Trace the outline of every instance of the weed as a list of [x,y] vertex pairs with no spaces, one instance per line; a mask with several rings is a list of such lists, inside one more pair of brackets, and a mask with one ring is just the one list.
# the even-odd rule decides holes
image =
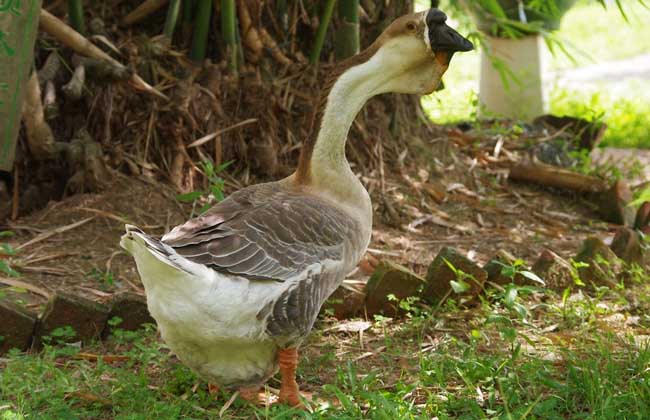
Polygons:
[[180,201],[193,203],[191,218],[194,216],[197,204],[203,203],[197,212],[202,215],[215,203],[224,200],[224,194],[225,180],[219,174],[225,170],[234,161],[229,161],[216,166],[211,160],[205,160],[199,163],[203,173],[207,181],[207,189],[203,190],[197,190],[189,193],[178,195],[176,198]]
[[[11,277],[17,277],[21,274],[12,267],[13,263],[11,257],[15,256],[17,252],[10,244],[2,242],[4,243],[0,243],[0,273],[3,273]],[[2,231],[0,234],[0,238],[5,238],[13,236],[15,232],[9,231]]]
[[110,271],[105,271],[105,272],[101,270],[96,268],[92,268],[90,272],[86,274],[99,283],[104,288],[111,288],[116,285],[116,281],[112,272]]

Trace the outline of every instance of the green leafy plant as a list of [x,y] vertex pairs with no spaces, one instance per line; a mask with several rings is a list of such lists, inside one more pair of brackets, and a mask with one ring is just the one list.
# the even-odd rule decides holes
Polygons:
[[461,294],[469,291],[472,287],[470,283],[472,281],[480,286],[475,277],[474,276],[459,269],[454,266],[451,262],[446,259],[443,260],[456,277],[456,280],[449,281],[454,293]]
[[[21,274],[13,268],[11,258],[17,254],[17,250],[12,247],[9,243],[4,243],[0,243],[0,273],[3,273],[11,277],[17,277]],[[0,234],[0,238],[5,238],[13,236],[15,232],[9,231],[2,231]]]
[[101,270],[96,268],[92,268],[88,275],[103,286],[108,288],[116,286],[116,281],[114,275],[111,271],[105,271],[105,272]]
[[53,330],[48,336],[43,336],[43,342],[47,345],[57,345],[62,344],[71,340],[76,336],[75,330],[71,326],[67,325],[63,327],[58,327]]
[[502,267],[501,271],[501,275],[505,276],[512,280],[514,280],[517,275],[521,275],[527,279],[535,282],[541,284],[543,287],[546,283],[536,274],[526,269],[525,268],[525,262],[521,259],[517,259],[510,264],[506,264],[500,261],[496,260],[494,262]]
[[203,214],[217,202],[222,201],[224,197],[225,180],[219,174],[225,170],[229,166],[234,162],[230,161],[215,166],[211,160],[203,160],[200,164],[202,170],[207,180],[207,189],[193,191],[189,193],[177,195],[176,198],[180,201],[193,203],[191,218],[195,215],[196,204],[203,203],[198,212],[199,214]]

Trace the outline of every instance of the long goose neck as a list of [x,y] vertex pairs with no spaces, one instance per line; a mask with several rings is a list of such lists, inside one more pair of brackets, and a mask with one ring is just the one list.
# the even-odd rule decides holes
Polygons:
[[367,100],[376,93],[377,77],[378,70],[370,63],[370,59],[378,48],[374,45],[359,54],[341,63],[331,71],[322,88],[319,104],[314,114],[311,133],[302,148],[298,167],[296,173],[296,181],[301,184],[313,184],[320,177],[329,173],[337,173],[348,176],[352,173],[345,155],[345,146],[349,130],[356,116]]

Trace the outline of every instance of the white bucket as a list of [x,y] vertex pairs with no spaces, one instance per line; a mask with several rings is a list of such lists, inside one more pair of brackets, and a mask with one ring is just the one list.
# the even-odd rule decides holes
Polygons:
[[546,113],[547,100],[543,86],[544,56],[543,41],[541,35],[532,35],[519,39],[513,39],[486,37],[485,44],[490,55],[500,60],[511,73],[507,74],[505,84],[503,78],[484,49],[481,54],[481,66],[479,98],[481,104],[479,115],[483,117],[503,117],[519,119],[529,121],[540,115]]

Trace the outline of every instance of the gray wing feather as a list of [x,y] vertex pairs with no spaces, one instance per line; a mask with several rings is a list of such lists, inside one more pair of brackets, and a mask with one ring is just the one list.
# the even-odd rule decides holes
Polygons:
[[255,278],[265,278],[280,281],[286,281],[312,264],[327,260],[341,260],[345,242],[358,228],[355,222],[342,212],[323,200],[283,188],[274,183],[256,185],[239,191],[215,206],[205,214],[177,227],[162,238],[163,242],[172,247],[182,256],[194,262],[209,266],[217,271]]

